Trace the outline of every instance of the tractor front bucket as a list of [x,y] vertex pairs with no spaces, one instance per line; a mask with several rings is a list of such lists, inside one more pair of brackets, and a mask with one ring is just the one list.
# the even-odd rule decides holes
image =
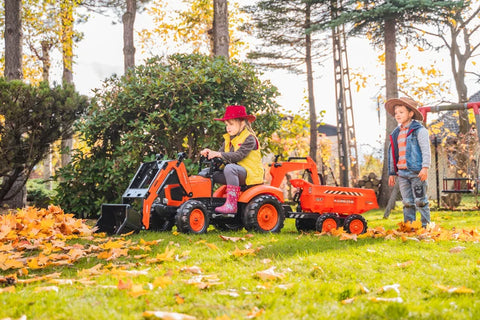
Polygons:
[[142,227],[142,216],[141,212],[137,212],[128,204],[102,204],[101,211],[101,215],[96,224],[97,230],[96,232],[105,232],[108,234],[123,234],[127,233],[131,231],[139,231]]

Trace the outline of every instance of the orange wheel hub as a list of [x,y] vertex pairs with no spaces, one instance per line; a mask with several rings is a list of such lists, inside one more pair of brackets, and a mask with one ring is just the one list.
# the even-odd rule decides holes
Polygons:
[[326,218],[322,225],[322,232],[328,232],[337,228],[337,222],[332,218],[328,218],[327,220]]
[[205,224],[205,217],[203,211],[199,209],[193,209],[190,215],[189,222],[190,226],[193,231],[198,232],[202,230]]
[[260,228],[266,231],[268,231],[272,229],[277,225],[278,221],[278,214],[277,210],[274,205],[269,204],[265,204],[258,210],[257,219],[258,224]]
[[355,234],[360,234],[362,233],[364,229],[364,225],[362,221],[358,219],[355,219],[350,222],[349,227],[350,233]]

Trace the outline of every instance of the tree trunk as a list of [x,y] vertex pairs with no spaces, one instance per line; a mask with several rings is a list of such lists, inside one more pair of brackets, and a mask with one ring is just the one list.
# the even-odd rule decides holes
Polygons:
[[126,12],[122,15],[123,29],[123,36],[124,46],[123,50],[124,56],[124,73],[126,73],[128,69],[135,67],[135,52],[136,50],[134,44],[134,25],[136,13],[136,0],[126,0],[127,7]]
[[[22,0],[5,0],[5,68],[4,75],[7,80],[23,79],[22,60],[22,24],[21,20],[22,4]],[[26,196],[25,177],[23,173],[23,168],[18,168],[11,172],[10,177],[4,177],[2,184],[3,186],[0,190],[6,191],[6,194],[0,195],[0,199],[10,199],[6,201],[1,201],[1,206],[5,205],[11,208],[20,208],[26,206]]]
[[4,75],[7,80],[19,79],[23,79],[22,62],[22,39],[21,16],[22,0],[5,0],[5,66]]
[[[46,40],[41,42],[42,54],[40,59],[42,62],[42,80],[49,83],[49,73],[51,64],[50,59],[50,52],[52,45],[50,41]],[[47,190],[52,190],[52,184],[50,180],[52,174],[52,148],[50,145],[49,151],[47,155],[43,161],[43,180],[49,181],[45,183]]]
[[[398,97],[396,52],[396,23],[394,19],[385,20],[385,32],[384,36],[385,54],[385,64],[386,86],[386,98],[389,99]],[[378,200],[379,206],[383,208],[387,205],[391,195],[391,189],[388,185],[388,148],[390,144],[389,135],[395,128],[397,124],[394,118],[388,114],[386,116],[386,137],[384,145],[384,157],[380,191]]]
[[[316,163],[317,155],[317,124],[315,102],[314,98],[313,77],[312,58],[311,51],[312,43],[311,36],[308,32],[306,35],[306,60],[307,79],[308,93],[309,106],[310,122],[310,156]],[[307,5],[306,10],[306,14],[305,29],[309,28],[311,23],[310,18],[311,9],[310,5]]]
[[214,8],[213,31],[213,52],[214,56],[224,56],[228,61],[229,57],[229,33],[228,26],[229,28],[228,17],[228,9],[227,0],[214,0]]
[[[61,14],[62,20],[62,43],[63,73],[62,77],[63,83],[72,84],[73,86],[73,74],[72,70],[73,64],[73,39],[74,29],[73,31],[74,20],[73,16],[74,4],[71,0],[62,0],[62,10]],[[61,162],[62,167],[67,165],[71,160],[71,152],[73,145],[73,137],[71,133],[63,137],[62,136],[61,147],[62,151]]]

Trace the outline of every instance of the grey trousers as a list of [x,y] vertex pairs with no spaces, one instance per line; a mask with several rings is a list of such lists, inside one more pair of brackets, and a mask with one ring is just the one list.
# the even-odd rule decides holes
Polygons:
[[[246,180],[247,172],[245,168],[237,164],[227,164],[222,171],[217,171],[213,173],[213,179],[215,183],[230,185],[239,186],[246,184]],[[206,176],[210,168],[205,168],[198,174],[201,176]]]

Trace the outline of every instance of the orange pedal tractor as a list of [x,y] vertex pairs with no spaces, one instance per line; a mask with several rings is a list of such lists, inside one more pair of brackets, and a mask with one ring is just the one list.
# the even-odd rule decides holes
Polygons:
[[[221,164],[214,160],[200,162],[209,165],[208,175],[188,175],[183,161],[187,155],[181,152],[176,160],[162,160],[160,155],[155,161],[142,163],[122,197],[122,204],[102,204],[101,215],[96,225],[99,232],[106,232],[110,234],[119,234],[142,230],[169,231],[175,226],[180,233],[205,233],[210,225],[220,230],[237,230],[244,229],[260,232],[280,232],[284,225],[285,218],[296,218],[296,226],[299,231],[317,230],[326,231],[343,226],[350,233],[362,233],[366,231],[367,225],[365,219],[359,214],[378,207],[373,190],[325,186],[321,185],[316,165],[311,158],[291,158],[283,162],[278,162],[276,157],[275,162],[270,165],[270,172],[272,179],[270,185],[243,186],[238,201],[238,209],[236,214],[220,214],[215,212],[215,208],[224,204],[226,195],[225,186],[214,189],[213,172],[219,169]],[[302,179],[292,179],[291,184],[298,189],[294,199],[297,205],[296,211],[291,210],[291,205],[285,203],[281,183],[288,172],[300,170],[309,175],[309,182]]]

